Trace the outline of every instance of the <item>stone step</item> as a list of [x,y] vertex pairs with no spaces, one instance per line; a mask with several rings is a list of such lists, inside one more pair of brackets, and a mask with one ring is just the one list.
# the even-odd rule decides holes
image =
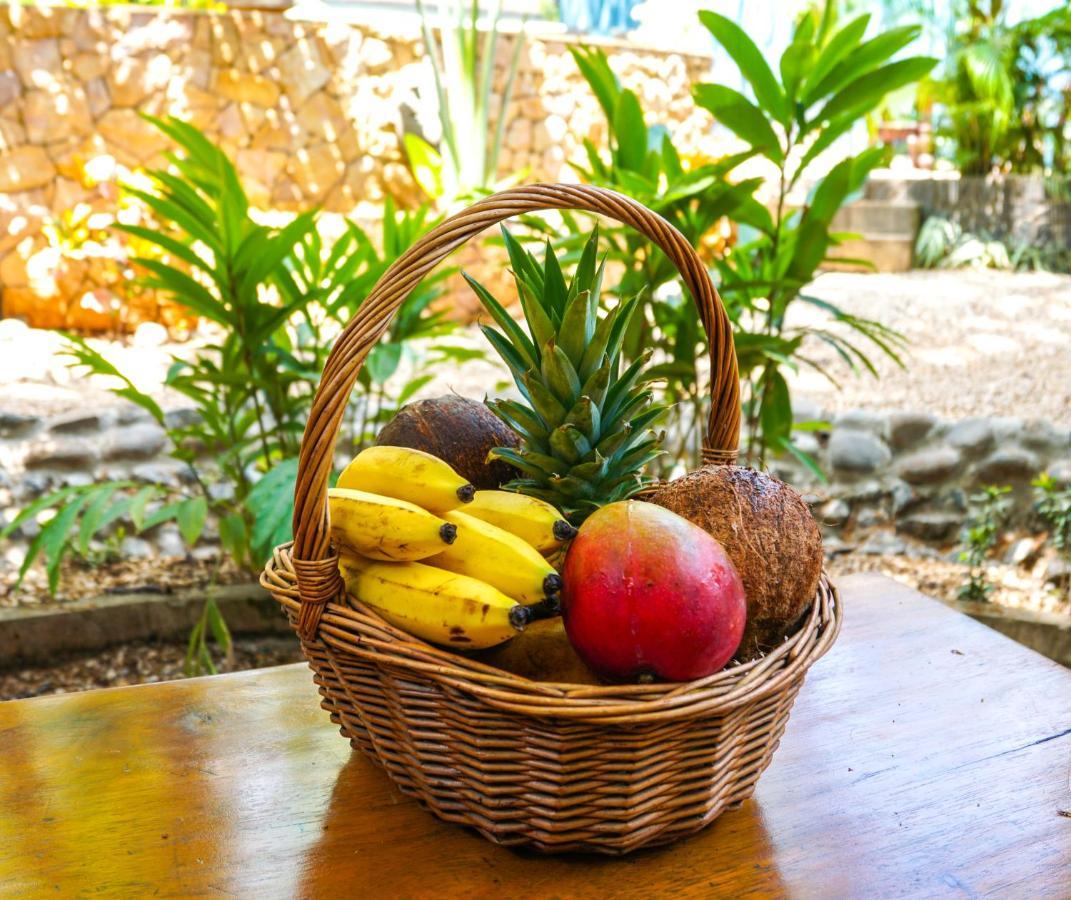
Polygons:
[[859,271],[902,272],[912,270],[915,234],[886,235],[882,234],[864,234],[859,238],[846,241],[831,250],[832,255],[840,258],[869,260],[874,266],[873,270],[851,263],[825,262],[821,269],[829,271]]
[[849,204],[840,209],[833,219],[832,230],[857,232],[865,235],[908,236],[913,240],[920,226],[920,209],[917,203],[862,199]]

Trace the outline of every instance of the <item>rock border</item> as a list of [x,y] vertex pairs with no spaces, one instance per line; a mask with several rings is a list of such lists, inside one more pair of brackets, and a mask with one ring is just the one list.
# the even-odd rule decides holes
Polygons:
[[[186,638],[202,612],[206,589],[199,588],[171,594],[151,593],[110,594],[47,606],[0,609],[0,667],[5,669],[56,663],[57,657],[70,653],[99,650],[114,645],[147,640]],[[290,628],[278,604],[259,584],[248,583],[221,586],[216,589],[216,601],[233,635],[289,634]]]

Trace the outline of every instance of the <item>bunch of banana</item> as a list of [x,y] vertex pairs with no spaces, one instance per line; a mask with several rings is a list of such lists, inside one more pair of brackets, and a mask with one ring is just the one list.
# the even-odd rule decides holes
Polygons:
[[457,648],[482,649],[510,639],[530,621],[558,613],[561,577],[542,554],[557,550],[576,533],[556,509],[538,499],[502,491],[476,491],[440,459],[417,450],[377,445],[361,452],[342,473],[337,486],[328,492],[333,540],[340,553],[340,570],[349,592],[388,621],[428,641]]
[[537,498],[511,491],[495,490],[477,490],[471,503],[465,506],[464,511],[466,515],[477,518],[511,533],[532,546],[538,551],[545,554],[558,550],[576,534],[577,529],[572,525],[550,504]]
[[472,501],[475,493],[475,487],[463,479],[444,461],[428,453],[410,448],[387,446],[371,446],[360,452],[339,476],[337,487],[354,489],[387,496],[412,503],[438,514]]
[[418,562],[386,563],[343,555],[340,559],[340,571],[349,593],[374,610],[385,620],[414,635],[430,642],[459,649],[483,649],[500,644],[516,635],[533,619],[544,615],[544,611],[517,602],[483,581]]

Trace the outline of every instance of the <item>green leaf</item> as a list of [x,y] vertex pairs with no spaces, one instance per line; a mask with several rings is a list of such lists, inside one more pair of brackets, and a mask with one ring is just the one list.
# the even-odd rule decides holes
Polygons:
[[543,291],[541,297],[543,307],[556,325],[561,322],[567,295],[567,289],[561,267],[549,239],[546,241],[543,278]]
[[642,109],[636,96],[632,91],[624,90],[618,95],[613,118],[613,131],[616,141],[614,160],[616,165],[624,170],[640,171],[643,167],[647,152],[647,132]]
[[585,350],[592,337],[593,331],[589,331],[589,326],[594,322],[589,303],[591,294],[587,291],[583,291],[575,296],[569,303],[564,312],[559,335],[558,345],[576,369],[579,370]]
[[406,403],[422,388],[435,379],[434,374],[424,374],[409,380],[404,386],[396,398],[396,402],[399,407]]
[[637,295],[626,301],[620,301],[614,312],[614,317],[609,329],[605,351],[605,355],[613,362],[617,359],[627,330],[632,320],[634,314],[639,305],[639,296]]
[[597,443],[600,435],[600,416],[598,408],[593,402],[591,398],[586,396],[581,396],[568,415],[564,424],[574,425],[581,431],[591,444]]
[[566,409],[553,393],[546,388],[534,371],[530,371],[522,377],[522,383],[535,411],[548,426],[561,422],[566,414]]
[[55,594],[58,587],[60,565],[70,546],[71,531],[81,511],[92,496],[88,493],[71,498],[56,515],[41,527],[37,549],[44,554],[50,594]]
[[727,52],[754,90],[757,101],[763,110],[782,124],[787,125],[789,118],[789,106],[770,68],[759,49],[739,25],[722,15],[709,10],[698,13],[700,20]]
[[548,433],[545,424],[541,422],[536,414],[516,402],[497,400],[486,400],[487,406],[497,417],[526,441],[528,445],[541,452],[546,451],[545,442]]
[[564,424],[551,432],[548,440],[554,455],[571,465],[581,461],[591,449],[590,443],[580,429],[571,424]]
[[595,95],[608,121],[613,121],[619,89],[617,79],[609,65],[607,56],[600,48],[580,46],[569,48],[578,68]]
[[901,87],[922,79],[936,64],[938,59],[927,57],[913,57],[889,64],[853,81],[834,96],[815,117],[814,121],[827,121],[843,114],[862,114],[869,111],[878,104],[883,97]]
[[718,122],[724,125],[740,138],[778,164],[783,161],[783,153],[776,135],[763,113],[742,95],[728,87],[714,84],[698,84],[693,91],[697,105],[709,110]]
[[186,244],[160,231],[140,226],[121,223],[115,223],[112,227],[116,230],[126,233],[159,247],[190,265],[200,269],[210,276],[214,276],[215,272],[210,263],[197,254]]
[[506,310],[490,293],[485,287],[462,270],[462,276],[472,289],[495,321],[500,326],[519,356],[523,359],[527,367],[536,368],[539,364],[539,358],[535,346]]
[[523,360],[513,345],[499,332],[490,326],[480,324],[479,328],[492,346],[510,369],[516,379],[528,371],[530,367],[527,361]]
[[200,284],[187,274],[157,260],[139,257],[134,261],[152,272],[155,278],[147,280],[152,284],[171,293],[176,301],[196,314],[228,327],[233,324],[225,307]]
[[506,227],[503,224],[500,228],[500,233],[510,259],[511,268],[516,277],[526,282],[530,285],[535,296],[541,296],[543,292],[543,276],[542,271],[534,257],[519,244]]
[[441,154],[419,135],[407,131],[403,137],[404,147],[410,170],[416,182],[429,198],[435,199],[443,196],[445,192],[443,178],[444,164]]
[[396,372],[401,359],[402,347],[401,343],[377,343],[370,351],[365,363],[374,384],[382,385]]
[[146,507],[148,503],[159,491],[158,486],[147,486],[138,491],[131,499],[127,513],[136,530],[140,532],[144,529],[146,517]]
[[298,461],[294,458],[279,462],[253,486],[245,502],[245,506],[253,523],[251,538],[252,551],[261,559],[266,558],[272,548],[291,539],[291,522]]
[[248,553],[246,524],[240,513],[232,513],[219,519],[219,531],[221,544],[225,552],[235,561],[241,561],[245,559]]
[[116,493],[124,487],[128,486],[128,482],[101,485],[93,491],[93,498],[83,513],[80,524],[78,540],[78,552],[83,557],[88,554],[90,541],[101,531],[125,513],[129,505],[128,498],[121,496],[115,500]]
[[178,508],[176,517],[179,530],[186,544],[191,547],[196,544],[203,530],[207,515],[207,502],[203,496],[197,496],[181,503]]
[[821,482],[827,483],[828,479],[816,460],[809,454],[800,449],[792,440],[781,437],[777,437],[769,442],[772,449],[776,451],[787,452],[803,465]]
[[491,450],[488,455],[488,459],[502,459],[524,472],[539,478],[545,478],[562,469],[562,462],[551,456],[526,449],[522,450],[515,450],[511,448],[498,447]]
[[543,381],[567,410],[578,398],[581,386],[578,375],[570,359],[562,349],[551,341],[544,347],[542,355],[542,372]]
[[798,88],[804,75],[812,67],[817,50],[810,41],[794,40],[786,49],[781,57],[779,66],[786,96],[791,104],[795,105]]
[[817,156],[826,150],[840,137],[849,131],[860,119],[853,113],[849,112],[825,124],[819,135],[811,144],[801,159],[791,179],[791,183],[793,186]]
[[804,98],[809,98],[811,89],[820,83],[838,63],[859,44],[869,23],[870,13],[857,16],[837,32],[822,49],[814,66],[805,79],[803,92]]
[[220,610],[213,597],[209,596],[205,602],[205,618],[210,631],[221,650],[226,654],[230,653],[233,645],[231,635]]
[[824,77],[808,90],[803,99],[804,106],[809,107],[822,98],[838,91],[845,85],[882,64],[900,50],[912,43],[921,34],[921,27],[917,25],[910,25],[888,30],[855,48]]
[[790,436],[792,425],[792,410],[788,385],[778,369],[768,369],[763,381],[763,389],[760,416],[764,440],[768,442],[778,439],[786,439]]

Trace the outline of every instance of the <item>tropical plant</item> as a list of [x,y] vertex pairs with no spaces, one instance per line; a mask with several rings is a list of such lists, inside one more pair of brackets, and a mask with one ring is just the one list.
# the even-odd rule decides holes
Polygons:
[[497,448],[490,454],[517,467],[524,474],[504,487],[549,501],[577,525],[601,505],[631,497],[651,481],[642,469],[660,454],[661,438],[647,428],[664,410],[651,405],[652,391],[645,386],[651,376],[645,369],[649,351],[621,370],[621,346],[639,298],[619,301],[613,310],[598,318],[604,264],[598,262],[598,228],[590,234],[568,285],[549,240],[542,265],[503,228],[503,234],[528,332],[515,322],[503,305],[472,277],[464,276],[500,329],[481,325],[481,330],[509,368],[524,401],[490,400],[487,406],[522,437],[520,449]]
[[1033,243],[1025,241],[1007,241],[985,232],[976,233],[963,230],[955,221],[942,216],[930,216],[922,225],[914,248],[915,264],[920,268],[958,269],[963,268],[988,268],[1000,270],[1066,272],[1071,270],[1071,255],[1066,249],[1050,243]]
[[[482,33],[478,26],[480,7],[478,0],[438,0],[438,16],[433,20],[427,11],[423,0],[417,0],[417,8],[420,14],[424,47],[433,72],[441,134],[438,150],[415,132],[405,133],[403,141],[414,178],[432,200],[451,200],[488,187],[496,182],[499,160],[515,78],[524,42],[523,29],[515,37],[502,91],[496,93],[494,81],[502,0],[492,0],[487,13],[488,25]],[[491,130],[492,100],[497,101],[497,121]]]
[[961,537],[962,548],[958,558],[968,566],[967,579],[957,593],[961,599],[979,602],[986,601],[993,588],[986,578],[985,565],[993,548],[996,544],[1000,529],[1007,515],[1009,487],[988,485],[970,497],[972,512]]
[[[1071,483],[1058,481],[1051,473],[1045,473],[1033,482],[1036,492],[1038,511],[1048,524],[1050,531],[1049,540],[1071,570]],[[1060,589],[1065,599],[1071,599],[1071,571],[1065,571],[1060,578]]]
[[[19,578],[43,555],[52,592],[56,590],[63,558],[72,551],[87,558],[95,538],[106,536],[117,524],[140,532],[174,519],[188,546],[196,542],[210,514],[216,518],[223,551],[240,566],[256,569],[274,545],[289,539],[297,450],[320,371],[333,340],[388,265],[429,227],[428,209],[400,213],[387,204],[381,252],[353,222],[331,246],[324,246],[313,213],[302,213],[282,229],[258,224],[250,215],[248,202],[232,163],[195,128],[176,119],[152,119],[182,150],[171,157],[171,169],[151,172],[152,190],[130,189],[154,214],[159,227],[116,225],[161,253],[134,260],[146,273],[142,281],[209,321],[211,338],[190,359],[174,358],[165,383],[192,402],[193,415],[172,417],[86,341],[69,335],[65,352],[82,373],[113,378],[113,393],[143,408],[168,434],[172,456],[184,464],[187,476],[182,487],[115,482],[62,489],[31,502],[3,532],[3,537],[31,521],[45,520],[29,548]],[[451,327],[431,306],[439,291],[436,275],[406,299],[392,323],[385,341],[370,355],[341,445],[352,449],[369,439],[375,426],[431,379],[427,369],[435,359],[465,360],[475,352],[465,348],[433,345],[430,351],[417,352],[413,345],[445,334]],[[208,635],[223,636],[209,590],[206,610],[191,639],[190,664],[202,668],[211,657],[204,644]],[[390,382],[408,354],[410,375],[399,387],[387,389]]]
[[[798,20],[776,76],[757,47],[735,22],[710,10],[700,14],[701,21],[730,56],[754,93],[754,102],[732,88],[708,82],[694,87],[695,100],[777,170],[773,211],[758,203],[744,205],[733,214],[743,233],[740,241],[725,258],[715,260],[721,291],[737,327],[736,344],[744,388],[745,437],[748,460],[762,466],[768,450],[791,453],[818,473],[813,461],[796,448],[792,440],[793,419],[790,394],[783,370],[800,364],[813,365],[830,378],[834,376],[801,352],[808,336],[828,343],[852,370],[876,371],[859,339],[896,360],[900,337],[876,321],[861,319],[802,290],[822,263],[837,258],[832,252],[845,236],[831,230],[834,215],[885,157],[884,147],[873,147],[839,161],[814,183],[800,207],[790,202],[790,193],[800,190],[818,158],[893,91],[918,80],[935,65],[936,59],[925,57],[892,58],[917,38],[919,26],[896,27],[864,41],[870,15],[863,14],[836,28],[836,3],[828,0],[821,10],[810,7]],[[833,327],[795,326],[787,313],[797,300],[825,312]]]
[[[752,195],[763,179],[753,178],[731,184],[728,173],[753,154],[753,150],[715,160],[682,157],[675,145],[669,128],[660,123],[649,124],[637,94],[621,85],[601,48],[571,47],[572,56],[599,104],[607,123],[608,148],[605,153],[585,138],[586,165],[573,166],[584,181],[621,191],[661,214],[709,259],[708,242],[741,207],[755,203]],[[704,385],[705,337],[693,303],[684,295],[677,270],[659,248],[630,228],[613,228],[606,232],[612,281],[604,291],[619,300],[639,296],[660,302],[642,303],[631,320],[623,342],[624,358],[632,361],[649,348],[656,352],[651,375],[664,381],[671,444],[666,463],[698,461],[709,399]],[[570,237],[562,243],[578,252],[585,232],[573,216],[563,215]]]
[[920,268],[942,268],[947,269],[976,268],[1012,269],[1013,265],[1007,246],[997,239],[964,231],[957,223],[943,216],[931,216],[922,224],[915,245],[915,264]]
[[1005,0],[970,0],[958,5],[951,29],[949,64],[943,77],[937,81],[936,98],[943,103],[943,113],[939,121],[939,132],[952,140],[956,165],[964,174],[983,175],[996,169],[1015,172],[1066,171],[1071,97],[1060,85],[1071,70],[1071,10],[1064,3],[1043,14],[1010,24]]

